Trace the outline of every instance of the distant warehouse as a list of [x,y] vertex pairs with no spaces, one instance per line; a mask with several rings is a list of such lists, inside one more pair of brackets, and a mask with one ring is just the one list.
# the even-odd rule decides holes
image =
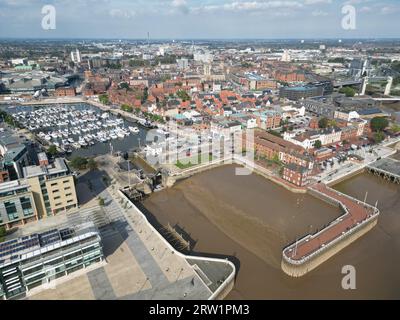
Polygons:
[[297,101],[303,99],[314,97],[324,96],[332,94],[333,90],[333,85],[331,81],[324,81],[320,82],[312,83],[302,86],[284,87],[280,88],[280,98],[286,98],[293,101]]

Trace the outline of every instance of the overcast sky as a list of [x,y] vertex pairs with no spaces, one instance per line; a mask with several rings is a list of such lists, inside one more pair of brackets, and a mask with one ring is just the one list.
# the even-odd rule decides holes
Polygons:
[[[81,38],[146,38],[149,31],[152,39],[211,38],[337,38],[376,37],[400,37],[400,0],[225,0],[0,0],[0,37]],[[357,11],[356,30],[344,30],[340,24],[343,17],[342,7],[347,4],[353,4]],[[41,26],[43,16],[41,10],[45,4],[52,4],[56,9],[56,30],[43,30]]]

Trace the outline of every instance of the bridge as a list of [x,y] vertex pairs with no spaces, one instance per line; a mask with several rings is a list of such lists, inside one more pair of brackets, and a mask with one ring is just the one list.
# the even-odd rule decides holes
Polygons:
[[390,95],[393,83],[393,77],[365,77],[363,80],[362,90],[361,91],[361,95],[365,95],[367,87],[368,84],[372,82],[387,81],[387,82],[384,93],[385,96],[389,96]]
[[339,88],[347,86],[362,85],[362,80],[350,80],[346,81],[336,82],[334,84],[334,87]]
[[387,98],[373,98],[374,101],[389,102],[395,102],[400,101],[400,97],[389,97]]
[[395,183],[400,184],[400,161],[394,159],[388,158],[384,159],[382,159],[367,166],[367,170],[375,175],[382,177],[386,180],[391,181]]

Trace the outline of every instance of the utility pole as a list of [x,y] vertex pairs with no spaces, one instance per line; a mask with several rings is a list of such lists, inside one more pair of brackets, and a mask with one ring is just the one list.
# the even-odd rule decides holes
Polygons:
[[128,174],[129,188],[130,190],[131,184],[130,169],[130,161],[128,158]]

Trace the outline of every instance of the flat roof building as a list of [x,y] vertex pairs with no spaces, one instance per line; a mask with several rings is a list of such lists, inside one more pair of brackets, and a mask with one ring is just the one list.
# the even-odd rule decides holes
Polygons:
[[30,186],[31,186],[40,219],[50,216],[78,207],[78,201],[76,193],[74,177],[63,159],[57,158],[52,164],[39,166],[30,166],[24,168],[24,176]]
[[38,221],[38,216],[32,191],[30,185],[25,182],[16,181],[1,183],[0,186],[0,226],[4,226],[8,229],[33,221]]
[[104,258],[100,234],[92,222],[90,222],[79,226],[60,229],[54,229],[46,232],[33,234],[5,242],[0,244],[0,299],[6,299],[24,297],[25,293],[35,288],[50,283],[59,278],[70,274],[94,264],[102,261]]

